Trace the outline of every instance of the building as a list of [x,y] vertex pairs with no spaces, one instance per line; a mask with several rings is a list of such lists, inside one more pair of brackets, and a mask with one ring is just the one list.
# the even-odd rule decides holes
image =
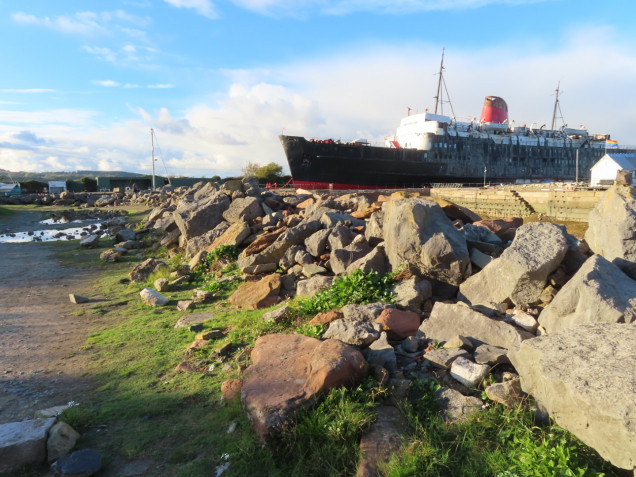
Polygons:
[[[116,191],[123,192],[136,188],[139,191],[144,190],[148,190],[152,188],[152,176],[148,175],[138,176],[96,176],[97,186],[97,191],[102,192],[112,192]],[[156,175],[155,178],[156,189],[169,184],[176,188],[182,186],[190,187],[198,182],[215,182],[215,179],[205,178],[191,178],[181,177],[169,179],[161,176]]]
[[614,182],[619,171],[632,172],[632,184],[636,186],[636,153],[613,153],[609,152],[599,159],[591,169],[591,180],[590,185],[594,187],[611,186]]
[[51,194],[58,194],[66,191],[67,190],[66,183],[65,181],[48,181],[48,192]]
[[22,191],[21,190],[20,185],[17,183],[0,183],[0,196],[9,196],[20,195]]

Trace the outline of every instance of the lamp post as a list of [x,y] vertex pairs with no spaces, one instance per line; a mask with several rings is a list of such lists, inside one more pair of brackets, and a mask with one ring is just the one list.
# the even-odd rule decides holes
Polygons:
[[487,169],[488,168],[484,167],[484,189],[486,186],[486,177]]

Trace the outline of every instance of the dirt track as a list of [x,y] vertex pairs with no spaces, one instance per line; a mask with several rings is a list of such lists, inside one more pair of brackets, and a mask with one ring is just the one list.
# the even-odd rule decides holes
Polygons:
[[[82,294],[99,272],[83,267],[71,268],[63,267],[53,254],[62,247],[78,247],[74,244],[44,243],[0,243],[0,424],[33,417],[37,410],[68,403],[69,401],[82,402],[91,387],[90,381],[83,375],[83,354],[81,350],[92,327],[90,320],[83,316],[74,316],[77,305],[70,304],[68,293]],[[0,231],[22,231],[42,228],[37,223],[43,216],[44,212],[37,210],[21,210],[13,214],[0,217]]]

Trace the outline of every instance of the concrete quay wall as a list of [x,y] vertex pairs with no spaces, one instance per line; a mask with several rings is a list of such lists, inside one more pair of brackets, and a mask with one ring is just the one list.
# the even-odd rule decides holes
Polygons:
[[483,189],[477,188],[435,188],[430,190],[430,196],[442,198],[468,208],[483,216],[494,218],[516,216],[526,217],[537,213],[557,220],[587,222],[589,214],[599,201],[605,192],[604,190],[565,190],[561,189],[547,190],[535,190],[520,188]]

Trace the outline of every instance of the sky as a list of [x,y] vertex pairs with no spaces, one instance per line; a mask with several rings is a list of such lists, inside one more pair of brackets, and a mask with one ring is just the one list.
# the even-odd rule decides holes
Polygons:
[[[485,95],[503,96],[515,123],[551,124],[556,90],[560,86],[560,125],[586,126],[592,134],[609,134],[622,145],[636,145],[636,4],[635,0],[315,0],[0,0],[0,170],[26,171],[118,170],[151,174],[153,141],[157,175],[204,177],[239,175],[248,162],[263,165],[274,162],[288,169],[278,134],[347,140],[364,139],[377,144],[393,133],[408,108],[418,112],[433,108],[441,57],[444,50],[444,77],[455,117],[460,121],[479,116]],[[450,115],[448,103],[443,112]]]

